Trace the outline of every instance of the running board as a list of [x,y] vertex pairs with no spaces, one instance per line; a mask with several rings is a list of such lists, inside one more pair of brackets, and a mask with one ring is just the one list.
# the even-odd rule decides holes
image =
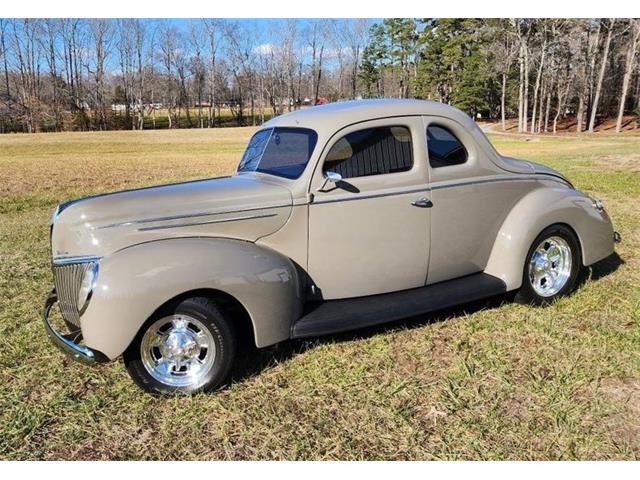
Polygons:
[[339,333],[410,317],[501,294],[506,292],[506,286],[502,280],[485,273],[479,273],[418,288],[391,293],[346,299],[333,300],[317,303],[296,322],[292,325],[291,338],[304,338]]

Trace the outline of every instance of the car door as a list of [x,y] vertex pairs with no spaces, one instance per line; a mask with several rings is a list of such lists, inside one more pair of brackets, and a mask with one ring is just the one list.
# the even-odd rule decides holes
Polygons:
[[[325,148],[312,178],[310,189],[313,199],[309,207],[309,231],[308,272],[315,288],[324,299],[332,299],[364,296],[418,287],[425,285],[429,256],[429,236],[430,214],[428,175],[423,125],[421,117],[408,117],[365,122],[345,128],[334,135]],[[342,180],[335,184],[327,180],[326,172],[340,173]]]
[[479,147],[468,130],[453,120],[442,117],[424,117],[430,175],[431,198],[433,205],[431,216],[431,255],[427,283],[430,284],[482,271],[485,267],[498,231],[508,213],[516,202],[521,198],[525,183],[521,181],[513,181],[513,176],[507,175],[486,157],[486,153]]

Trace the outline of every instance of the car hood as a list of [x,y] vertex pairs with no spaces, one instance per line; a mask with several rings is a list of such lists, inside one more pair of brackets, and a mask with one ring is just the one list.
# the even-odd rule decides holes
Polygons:
[[502,167],[507,170],[515,173],[528,174],[537,174],[554,176],[563,180],[571,185],[570,181],[566,177],[556,170],[545,165],[527,160],[522,160],[509,157],[501,156]]
[[289,189],[262,176],[246,175],[234,176],[172,184],[103,194],[63,203],[58,207],[52,221],[51,244],[53,257],[84,256],[104,256],[111,252],[139,243],[166,238],[193,236],[212,236],[254,241],[281,228],[289,217],[292,206],[292,197]]

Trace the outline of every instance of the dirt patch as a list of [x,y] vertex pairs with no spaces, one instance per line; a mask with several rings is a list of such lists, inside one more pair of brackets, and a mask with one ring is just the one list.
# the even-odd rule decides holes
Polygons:
[[633,172],[640,173],[640,154],[631,154],[623,156],[612,155],[601,157],[594,161],[596,167],[605,169],[622,170]]
[[[500,121],[491,121],[483,120],[478,122],[485,132],[498,133],[511,133],[518,134],[518,120],[515,118],[506,119],[505,126],[505,130],[502,130],[502,125]],[[557,134],[566,133],[577,133],[577,122],[575,117],[559,118],[556,128]],[[600,119],[594,128],[594,132],[615,132],[617,118],[611,117],[612,118]],[[622,131],[628,131],[639,130],[634,116],[623,116]],[[553,134],[553,123],[551,120],[547,127],[547,134]],[[588,126],[587,121],[582,125],[585,130]],[[527,132],[529,132],[531,127],[529,122]]]
[[611,378],[603,381],[601,386],[603,394],[618,407],[618,411],[610,416],[606,426],[614,442],[621,448],[626,448],[640,456],[640,380],[636,379],[623,379],[625,380]]

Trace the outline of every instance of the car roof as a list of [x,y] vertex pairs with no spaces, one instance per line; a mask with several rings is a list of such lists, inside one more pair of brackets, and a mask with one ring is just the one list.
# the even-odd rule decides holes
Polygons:
[[399,116],[408,116],[423,115],[447,117],[457,121],[464,126],[471,126],[475,124],[472,119],[463,112],[453,107],[439,102],[409,99],[367,99],[338,102],[299,109],[276,117],[264,124],[265,128],[280,126],[285,127],[305,127],[314,129],[320,133],[324,133],[328,130],[334,132],[345,126],[369,120]]

